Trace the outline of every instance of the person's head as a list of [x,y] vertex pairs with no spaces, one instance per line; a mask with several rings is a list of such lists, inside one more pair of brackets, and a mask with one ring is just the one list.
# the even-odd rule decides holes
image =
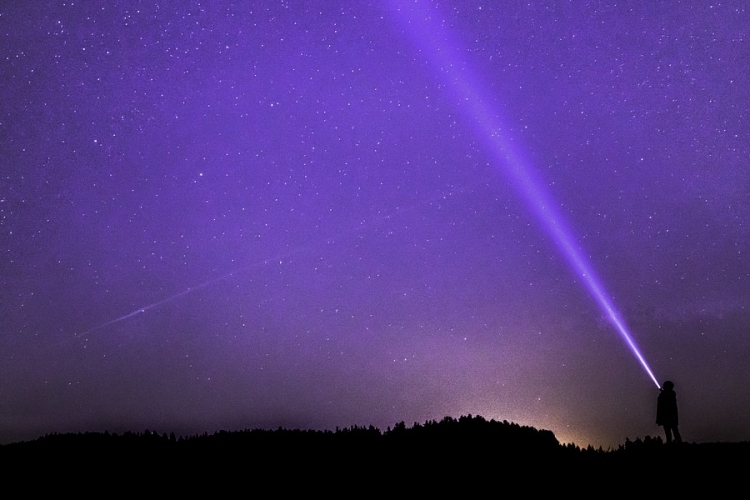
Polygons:
[[675,387],[674,386],[673,382],[669,381],[665,381],[663,384],[663,388],[667,390],[671,390]]

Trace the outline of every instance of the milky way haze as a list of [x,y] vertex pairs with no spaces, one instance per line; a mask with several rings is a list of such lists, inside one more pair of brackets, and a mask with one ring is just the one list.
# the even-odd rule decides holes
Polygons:
[[[674,380],[680,407],[682,436],[689,441],[750,440],[750,105],[750,16],[743,2],[476,2],[472,1],[288,2],[4,2],[0,14],[0,443],[30,439],[49,432],[143,429],[188,433],[258,427],[318,428],[420,421],[470,413],[553,430],[561,441],[608,446],[658,432],[655,421],[656,390],[540,213],[558,216],[574,249],[596,274],[660,382]],[[525,193],[506,151],[538,186],[541,201]]]

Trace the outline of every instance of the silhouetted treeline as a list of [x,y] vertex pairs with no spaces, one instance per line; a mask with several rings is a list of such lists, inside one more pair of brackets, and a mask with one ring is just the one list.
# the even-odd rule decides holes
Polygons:
[[354,426],[333,431],[295,430],[281,428],[274,430],[249,430],[178,437],[173,434],[152,432],[51,434],[32,441],[0,446],[0,464],[9,478],[13,472],[43,474],[48,471],[65,472],[69,478],[79,475],[105,481],[121,481],[123,474],[131,481],[145,479],[167,483],[178,480],[182,486],[220,478],[230,481],[248,481],[255,485],[268,483],[282,489],[335,487],[339,492],[347,484],[368,485],[378,491],[400,485],[413,493],[440,492],[445,488],[519,485],[529,492],[541,491],[559,483],[581,488],[601,483],[618,484],[624,489],[645,484],[659,485],[665,480],[674,489],[682,486],[678,478],[688,478],[691,485],[702,479],[723,478],[724,484],[733,477],[732,471],[750,460],[750,443],[729,443],[666,445],[658,438],[628,440],[616,449],[606,450],[559,444],[552,432],[469,415],[407,426],[403,421],[383,432],[376,428]]

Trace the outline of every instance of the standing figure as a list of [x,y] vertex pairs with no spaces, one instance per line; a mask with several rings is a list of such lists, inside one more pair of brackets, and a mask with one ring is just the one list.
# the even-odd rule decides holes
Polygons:
[[665,381],[658,397],[657,406],[657,416],[656,421],[657,425],[663,426],[666,437],[667,444],[671,444],[673,435],[676,443],[681,443],[682,441],[678,428],[678,413],[676,397],[676,393],[674,390],[674,384],[670,381]]

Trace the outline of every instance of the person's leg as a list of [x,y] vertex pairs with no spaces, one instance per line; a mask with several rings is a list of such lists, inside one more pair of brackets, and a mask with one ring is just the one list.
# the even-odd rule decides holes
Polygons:
[[676,443],[682,443],[681,435],[680,434],[677,426],[674,426],[673,430],[674,436]]
[[667,425],[663,425],[666,438],[666,443],[669,444],[672,442],[672,428]]

